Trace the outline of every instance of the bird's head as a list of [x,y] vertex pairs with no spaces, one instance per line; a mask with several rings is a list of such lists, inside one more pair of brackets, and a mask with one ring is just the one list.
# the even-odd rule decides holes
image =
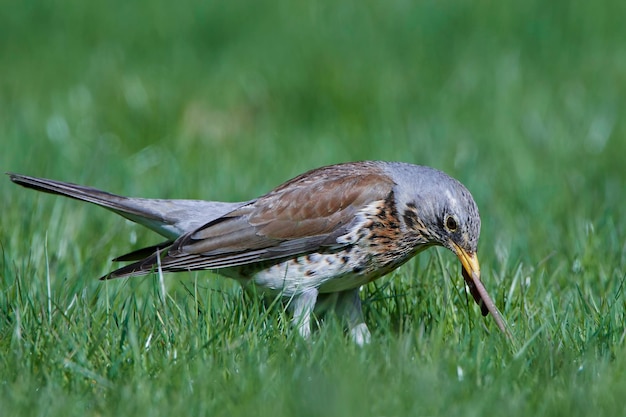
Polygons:
[[477,256],[477,249],[481,223],[478,208],[471,194],[461,183],[442,172],[431,168],[398,163],[392,166],[393,176],[396,186],[395,190],[399,213],[405,228],[419,234],[426,244],[443,246],[455,253],[462,265],[462,274],[476,303],[480,306],[483,315],[487,315],[489,310],[486,304],[488,296],[480,280],[480,268]]

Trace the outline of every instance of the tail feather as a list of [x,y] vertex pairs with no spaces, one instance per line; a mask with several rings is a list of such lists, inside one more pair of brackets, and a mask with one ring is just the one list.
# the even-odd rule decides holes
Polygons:
[[56,195],[61,195],[75,199],[92,203],[112,210],[122,215],[132,215],[139,216],[155,220],[164,220],[156,213],[150,211],[138,204],[133,199],[113,194],[89,187],[66,182],[28,176],[19,174],[9,173],[10,179],[15,183],[24,187]]
[[211,221],[249,202],[234,203],[193,200],[172,200],[123,197],[93,188],[59,181],[28,176],[14,173],[8,173],[12,182],[25,187],[48,193],[61,195],[102,206],[130,220],[138,223],[172,240],[187,232],[194,230]]

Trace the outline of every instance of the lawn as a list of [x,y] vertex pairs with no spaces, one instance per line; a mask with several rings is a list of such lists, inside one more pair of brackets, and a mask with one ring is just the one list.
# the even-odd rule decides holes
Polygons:
[[397,160],[436,167],[459,179],[472,191],[483,217],[479,251],[484,283],[510,326],[516,342],[508,343],[490,317],[483,318],[465,289],[456,257],[444,249],[431,249],[362,291],[366,320],[372,332],[372,343],[362,348],[353,345],[331,315],[309,341],[300,340],[282,309],[243,293],[233,282],[207,272],[166,275],[162,286],[157,275],[105,282],[96,279],[113,268],[112,257],[158,242],[160,237],[97,207],[16,187],[6,177],[0,181],[3,211],[0,217],[0,415],[11,416],[227,415],[316,416],[485,416],[625,415],[626,369],[626,242],[626,113],[626,2],[565,2],[378,1],[297,3],[284,0],[251,2],[81,1],[55,2],[5,2],[0,20],[0,167],[4,170],[86,184],[124,195],[235,201],[253,198],[307,169],[337,162],[368,159]]

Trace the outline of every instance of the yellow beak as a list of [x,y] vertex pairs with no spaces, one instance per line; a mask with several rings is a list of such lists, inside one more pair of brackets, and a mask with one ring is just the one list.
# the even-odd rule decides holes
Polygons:
[[453,243],[457,257],[458,257],[462,264],[463,268],[468,274],[470,276],[475,273],[480,278],[480,267],[478,259],[476,253],[469,253],[467,252],[459,246]]
[[480,306],[483,317],[491,313],[499,328],[511,341],[515,343],[514,338],[507,328],[506,324],[502,318],[492,299],[490,297],[480,279],[480,267],[476,253],[471,253],[466,251],[455,243],[451,242],[454,251],[462,264],[463,270],[462,274],[468,287],[477,304]]
[[476,253],[469,253],[452,241],[452,245],[457,256],[461,262],[463,268],[463,272],[462,274],[476,303],[480,306],[483,316],[489,315],[489,309],[482,294],[486,294],[486,291],[480,280],[480,265]]

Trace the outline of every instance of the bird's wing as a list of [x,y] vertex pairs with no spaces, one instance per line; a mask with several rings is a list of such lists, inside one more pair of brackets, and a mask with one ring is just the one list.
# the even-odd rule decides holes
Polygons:
[[180,237],[167,249],[136,263],[120,268],[104,278],[111,278],[144,274],[156,268],[158,264],[163,271],[177,271],[226,268],[262,261],[279,259],[331,248],[337,248],[346,244],[337,242],[338,237],[346,234],[359,211],[376,202],[384,201],[392,191],[393,181],[381,172],[375,164],[358,164],[358,175],[355,174],[356,163],[324,167],[299,176],[252,202],[204,225],[197,229]]

